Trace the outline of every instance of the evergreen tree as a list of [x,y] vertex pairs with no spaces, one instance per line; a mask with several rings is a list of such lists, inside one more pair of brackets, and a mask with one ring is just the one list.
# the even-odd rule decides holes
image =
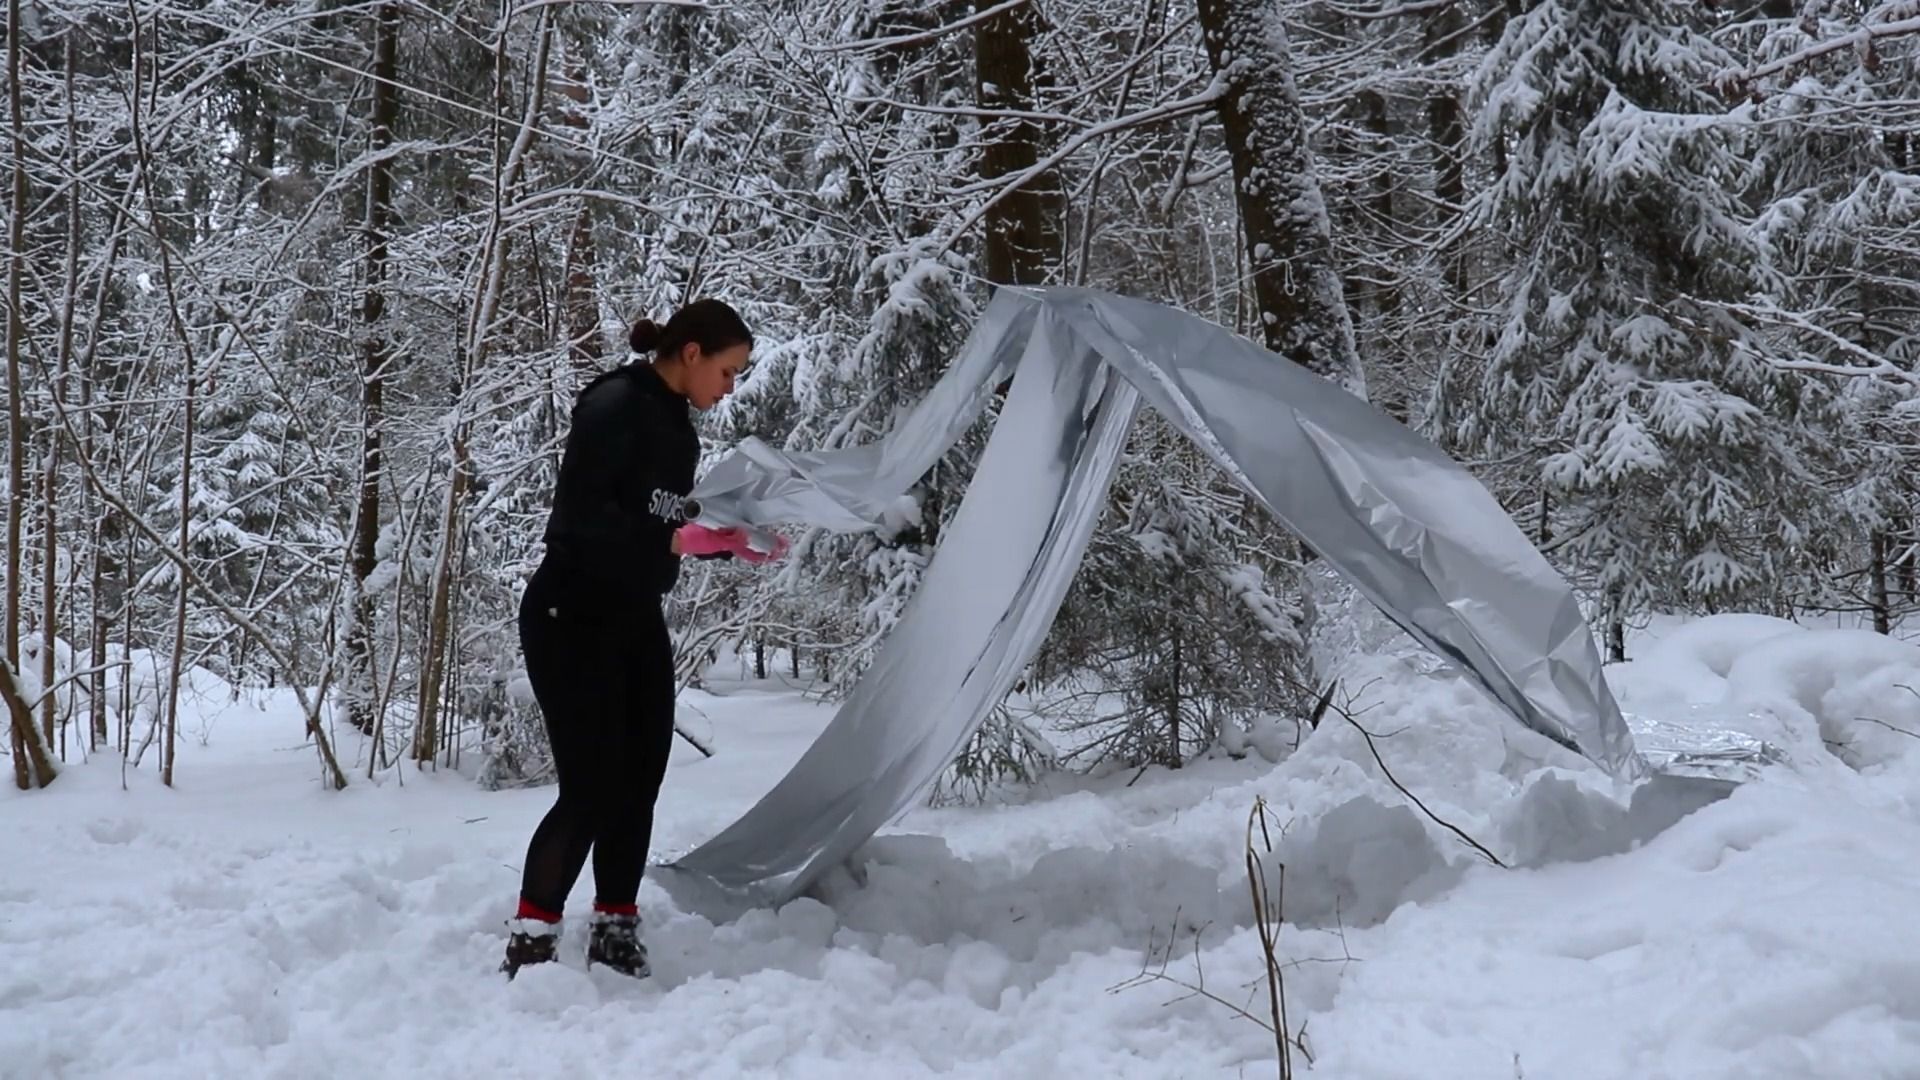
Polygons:
[[1623,619],[1654,607],[1709,608],[1766,599],[1773,573],[1767,552],[1796,529],[1778,510],[1813,480],[1798,453],[1796,389],[1761,357],[1730,306],[1765,284],[1763,255],[1740,199],[1744,149],[1710,89],[1713,77],[1736,61],[1709,37],[1700,5],[1659,0],[1546,0],[1511,22],[1477,76],[1477,143],[1505,163],[1477,204],[1477,220],[1507,237],[1510,262],[1502,277],[1505,318],[1483,376],[1459,392],[1477,397],[1477,408],[1455,419],[1467,445],[1534,456],[1554,520],[1543,538],[1605,599],[1610,656],[1623,655]]

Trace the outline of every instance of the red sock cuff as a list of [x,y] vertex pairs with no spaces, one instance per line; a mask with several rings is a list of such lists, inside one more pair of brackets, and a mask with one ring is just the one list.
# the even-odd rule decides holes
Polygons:
[[595,913],[620,916],[638,916],[637,903],[612,904],[595,900],[593,907]]
[[557,923],[561,921],[561,914],[543,908],[522,897],[519,902],[517,918],[528,919],[551,923]]

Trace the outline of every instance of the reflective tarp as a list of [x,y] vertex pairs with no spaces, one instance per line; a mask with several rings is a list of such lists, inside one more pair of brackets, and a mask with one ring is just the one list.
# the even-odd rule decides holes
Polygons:
[[1139,401],[1156,409],[1397,624],[1476,680],[1522,723],[1627,779],[1644,773],[1573,593],[1479,482],[1429,442],[1340,388],[1209,322],[1161,305],[1083,289],[1001,289],[949,372],[893,432],[872,445],[814,453],[787,453],[751,439],[708,472],[693,492],[712,524],[806,524],[839,530],[870,529],[970,426],[1010,369],[1015,376],[974,478],[917,591],[870,668],[814,745],[768,795],[731,826],[673,866],[730,892],[777,903],[797,895],[913,803],[1011,687],[1040,645],[1085,551]]

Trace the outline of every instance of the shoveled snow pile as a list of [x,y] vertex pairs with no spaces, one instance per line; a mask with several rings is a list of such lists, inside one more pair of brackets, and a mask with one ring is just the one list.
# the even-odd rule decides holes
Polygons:
[[[0,1077],[166,1076],[1207,1076],[1270,1075],[1275,1040],[1246,1015],[1269,1015],[1245,864],[1249,814],[1264,799],[1273,852],[1253,833],[1287,920],[1278,943],[1299,1075],[1357,1078],[1920,1077],[1920,940],[1908,932],[1920,879],[1920,647],[1857,631],[1809,628],[1753,616],[1720,616],[1651,631],[1610,674],[1627,710],[1682,722],[1735,724],[1784,750],[1784,761],[1737,788],[1669,778],[1629,791],[1512,721],[1460,680],[1390,653],[1355,659],[1345,675],[1357,696],[1292,747],[1264,731],[1259,754],[1232,746],[1178,771],[1054,777],[983,806],[916,811],[810,898],[776,911],[681,910],[653,880],[640,897],[657,976],[638,985],[583,966],[580,925],[569,925],[568,961],[506,981],[495,974],[525,842],[551,791],[482,792],[460,775],[390,772],[338,794],[321,791],[291,703],[201,698],[172,791],[104,756],[71,769],[48,792],[0,794]],[[831,714],[785,686],[740,683],[690,697],[720,749],[710,761],[681,746],[662,799],[658,846],[681,849],[713,835],[779,777]],[[1427,811],[1473,838],[1511,868],[1497,868]],[[592,886],[584,877],[569,912],[585,911]]]

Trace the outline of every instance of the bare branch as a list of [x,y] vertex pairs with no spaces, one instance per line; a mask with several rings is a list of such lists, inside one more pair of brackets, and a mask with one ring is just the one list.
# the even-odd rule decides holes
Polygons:
[[941,27],[926,31],[883,38],[871,39],[839,45],[817,46],[803,43],[798,46],[805,51],[817,54],[858,53],[930,42],[965,29],[1026,5],[1030,0],[1005,0],[1003,2]]
[[1365,729],[1349,711],[1339,706],[1333,706],[1333,710],[1339,714],[1363,736],[1371,753],[1386,779],[1431,820],[1451,832],[1494,865],[1507,869],[1507,865],[1496,855],[1462,829],[1438,816],[1392,774],[1378,751],[1374,735]]

